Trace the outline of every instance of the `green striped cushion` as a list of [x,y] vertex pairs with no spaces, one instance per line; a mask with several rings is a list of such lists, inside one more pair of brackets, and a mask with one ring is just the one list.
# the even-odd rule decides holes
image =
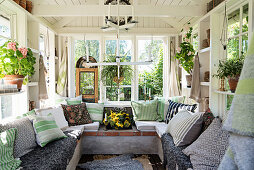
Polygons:
[[160,119],[160,116],[157,111],[158,104],[158,100],[157,99],[155,100],[145,102],[137,101],[132,101],[131,103],[134,113],[134,119],[135,121],[140,120],[148,120],[155,121]]
[[190,144],[196,140],[199,135],[201,131],[203,120],[202,113],[197,113],[193,114],[187,111],[187,110],[183,110],[177,113],[169,122],[166,131],[166,133],[170,133],[173,138],[174,142],[176,146],[184,146]]
[[12,128],[0,133],[0,169],[3,170],[7,170],[16,169],[20,166],[21,162],[19,159],[14,159],[13,153],[14,147],[15,135],[16,137],[17,130],[16,128]]
[[37,114],[36,113],[34,109],[26,113],[21,116],[17,116],[16,119],[18,119],[29,116]]
[[81,104],[81,101],[77,100],[66,100],[67,104],[68,105],[74,105]]
[[59,139],[67,137],[60,129],[57,125],[55,120],[51,113],[47,116],[39,116],[37,115],[32,117],[33,122],[33,126],[36,134],[36,140],[39,146],[40,145],[42,147],[51,142]]
[[103,115],[104,108],[104,104],[96,103],[86,103],[86,105],[88,112],[89,113],[91,118],[93,122],[98,122],[102,123]]

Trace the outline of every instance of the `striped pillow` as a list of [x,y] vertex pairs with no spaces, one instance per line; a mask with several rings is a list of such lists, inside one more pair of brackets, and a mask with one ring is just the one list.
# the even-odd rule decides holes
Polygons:
[[20,166],[21,162],[19,159],[14,159],[13,153],[14,147],[15,135],[16,137],[17,130],[16,128],[12,128],[0,133],[0,168],[1,170],[16,169]]
[[197,108],[197,104],[190,105],[188,104],[178,103],[171,100],[169,100],[169,105],[165,121],[167,124],[173,117],[174,116],[178,113],[179,109],[185,109],[194,113],[196,108]]
[[148,120],[155,121],[159,119],[160,117],[157,110],[158,106],[158,101],[157,99],[155,100],[146,102],[142,102],[132,101],[131,104],[134,111],[134,119],[135,121],[139,120]]
[[195,140],[197,139],[197,138],[200,134],[202,126],[203,120],[202,113],[197,113],[193,114],[186,110],[183,110],[181,111],[169,121],[166,131],[166,133],[170,133],[173,138],[174,142],[176,146],[184,146],[190,144]]
[[103,115],[104,108],[104,104],[96,103],[86,103],[86,105],[88,112],[89,113],[91,118],[93,122],[98,122],[102,123]]
[[37,115],[32,117],[33,125],[36,134],[36,138],[37,144],[43,147],[47,144],[53,141],[63,138],[67,137],[60,129],[57,125],[55,120],[51,113],[47,116],[39,116]]

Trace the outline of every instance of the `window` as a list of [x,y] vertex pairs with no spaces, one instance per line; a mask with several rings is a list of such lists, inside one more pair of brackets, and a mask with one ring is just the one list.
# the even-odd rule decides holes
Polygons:
[[2,45],[11,38],[11,32],[10,21],[9,17],[4,15],[0,13],[0,46]]
[[[247,52],[248,48],[248,14],[249,8],[247,3],[246,5],[242,6],[238,9],[228,15],[228,36],[229,38],[228,43],[227,58],[232,58],[236,57],[245,56]],[[231,106],[234,96],[232,95],[227,95],[227,110],[229,110]],[[227,86],[229,86],[228,84],[227,82]]]
[[151,59],[153,60],[152,64],[148,65],[142,65],[138,66],[138,74],[139,78],[138,82],[139,88],[138,86],[139,95],[138,99],[140,100],[144,100],[145,98],[145,93],[147,101],[149,96],[149,91],[150,91],[152,99],[155,97],[163,96],[163,46],[164,44],[162,40],[139,40],[138,43],[138,60],[141,61],[146,61],[149,57],[147,56],[151,55]]
[[[120,91],[118,91],[117,84],[118,83],[113,82],[113,86],[111,87],[110,83],[106,85],[106,100],[109,101],[131,101],[131,86],[132,78],[134,77],[128,76],[126,77],[124,77],[123,81],[120,82]],[[131,57],[132,41],[130,40],[120,40],[120,53],[121,61],[131,62]],[[109,58],[110,57],[115,57],[116,55],[117,40],[106,40],[105,43],[105,52],[106,54],[105,59]],[[132,69],[132,66],[121,66],[124,67],[131,67]]]

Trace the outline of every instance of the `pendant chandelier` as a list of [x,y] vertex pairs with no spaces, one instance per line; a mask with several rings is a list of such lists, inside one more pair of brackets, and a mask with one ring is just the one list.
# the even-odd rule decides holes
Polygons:
[[221,36],[220,40],[224,50],[228,49],[227,48],[228,42],[228,22],[227,15],[226,0],[225,2],[225,11],[223,25]]

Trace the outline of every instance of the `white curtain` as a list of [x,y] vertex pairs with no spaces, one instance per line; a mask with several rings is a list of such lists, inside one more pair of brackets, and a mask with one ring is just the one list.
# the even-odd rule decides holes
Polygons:
[[46,82],[47,71],[44,64],[43,56],[41,55],[40,54],[39,63],[39,99],[42,100],[48,99],[47,87]]
[[67,39],[65,39],[63,38],[61,42],[62,42],[62,52],[60,57],[59,55],[59,72],[57,84],[57,93],[62,96],[67,96],[67,74],[68,68],[67,64],[68,52],[67,43]]
[[177,67],[178,68],[176,60],[174,59],[175,53],[175,46],[173,42],[174,41],[171,41],[170,46],[170,64],[169,81],[169,97],[176,96],[180,96],[180,85],[179,80],[178,71]]

